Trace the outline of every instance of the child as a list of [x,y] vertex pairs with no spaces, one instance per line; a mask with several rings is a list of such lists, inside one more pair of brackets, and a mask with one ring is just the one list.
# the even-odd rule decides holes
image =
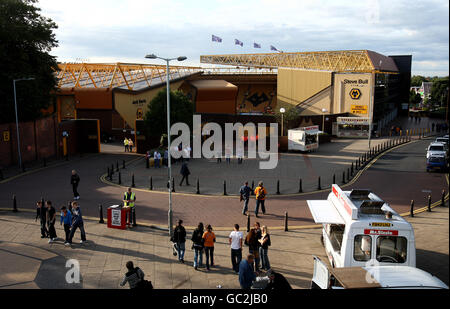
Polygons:
[[60,222],[61,226],[64,222],[65,240],[64,244],[69,243],[70,229],[72,222],[72,216],[70,211],[64,206],[62,206],[61,209],[61,218]]

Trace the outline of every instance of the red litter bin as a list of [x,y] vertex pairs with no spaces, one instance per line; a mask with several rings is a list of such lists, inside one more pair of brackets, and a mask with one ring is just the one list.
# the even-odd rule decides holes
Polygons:
[[107,224],[108,228],[113,228],[126,230],[126,225],[127,211],[128,213],[130,208],[126,207],[125,208],[120,206],[121,205],[114,205],[107,208]]

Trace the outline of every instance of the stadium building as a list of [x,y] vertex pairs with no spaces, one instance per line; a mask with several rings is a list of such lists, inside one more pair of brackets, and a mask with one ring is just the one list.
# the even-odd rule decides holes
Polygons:
[[[218,66],[211,68],[170,66],[170,85],[172,90],[180,89],[194,102],[196,114],[201,114],[203,122],[276,122],[273,115],[282,107],[295,107],[299,112],[298,126],[326,123],[323,131],[339,136],[367,136],[369,122],[372,122],[374,130],[379,130],[405,108],[404,104],[409,101],[412,55],[387,56],[368,50],[254,54],[210,55],[200,57],[201,63]],[[135,123],[145,115],[148,104],[158,92],[165,87],[166,66],[134,64],[68,64],[61,64],[58,74],[59,86],[56,105],[59,120],[67,119],[90,118],[100,119],[100,128],[103,135],[122,136],[136,133]]]

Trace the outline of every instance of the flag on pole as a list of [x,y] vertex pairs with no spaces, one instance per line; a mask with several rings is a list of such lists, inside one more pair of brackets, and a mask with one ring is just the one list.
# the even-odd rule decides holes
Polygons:
[[222,42],[222,38],[218,37],[219,36],[212,35],[212,41],[215,42],[220,42],[218,43]]
[[243,42],[242,42],[237,39],[235,39],[235,45],[238,45],[243,46]]
[[270,47],[271,52],[272,51],[279,51],[277,48],[272,45]]
[[257,43],[254,43],[254,48],[261,48],[261,45]]

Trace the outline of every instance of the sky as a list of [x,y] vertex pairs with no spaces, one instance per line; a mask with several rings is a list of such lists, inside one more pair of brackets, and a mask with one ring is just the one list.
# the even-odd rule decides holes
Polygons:
[[[188,59],[178,65],[208,66],[200,63],[200,55],[252,53],[269,53],[271,45],[284,52],[369,49],[385,55],[412,55],[412,75],[449,76],[449,0],[361,0],[357,1],[287,0],[167,0],[163,1],[147,0],[40,0],[37,6],[42,9],[41,14],[52,19],[59,27],[55,31],[59,46],[50,52],[61,62],[113,62],[162,64],[160,60],[144,59],[145,55],[153,53],[166,59],[185,55]],[[213,34],[222,38],[222,43],[212,42],[211,38]],[[234,44],[234,39],[238,39],[244,43],[243,47]],[[254,41],[261,45],[261,49],[253,48]]]

